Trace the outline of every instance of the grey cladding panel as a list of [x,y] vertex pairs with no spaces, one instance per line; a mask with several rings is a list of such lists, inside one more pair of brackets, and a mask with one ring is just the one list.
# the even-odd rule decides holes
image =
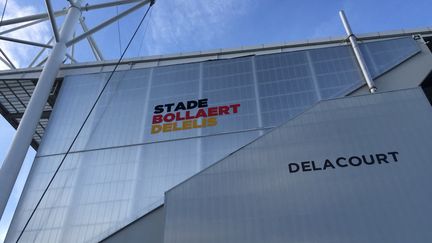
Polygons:
[[[318,242],[322,243],[369,242],[432,242],[431,220],[432,216],[432,192],[431,183],[432,165],[430,157],[432,130],[430,126],[432,119],[432,110],[421,89],[408,90],[325,101],[212,166],[169,191],[166,196],[166,218],[165,243],[254,242]],[[371,163],[371,153],[375,163],[368,165],[363,161],[359,166],[357,158],[338,162],[347,167],[339,167],[336,163],[336,158],[357,156],[362,160],[362,154]],[[317,170],[312,172],[312,162],[303,164],[306,171],[290,172],[288,164],[304,162],[313,160]],[[335,169],[328,165],[323,171],[326,159],[330,160]]]
[[163,206],[162,206],[142,217],[133,222],[117,232],[111,235],[105,239],[100,242],[102,243],[119,243],[123,242],[132,243],[163,243],[164,223],[164,210]]

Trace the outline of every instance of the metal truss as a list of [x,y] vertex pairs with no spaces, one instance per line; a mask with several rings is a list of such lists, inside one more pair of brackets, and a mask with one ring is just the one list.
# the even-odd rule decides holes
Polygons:
[[[10,19],[3,20],[1,27],[14,26],[0,32],[0,40],[10,42],[17,44],[32,46],[40,49],[30,63],[28,67],[43,66],[47,59],[47,57],[42,57],[47,49],[52,49],[59,40],[59,29],[57,26],[56,18],[66,15],[67,9],[56,11],[52,8],[51,0],[44,0],[48,12]],[[71,49],[71,52],[66,54],[66,58],[72,63],[79,63],[74,54],[75,45],[83,40],[87,40],[96,61],[104,61],[104,55],[93,37],[93,35],[106,27],[143,7],[144,6],[152,2],[151,0],[124,0],[120,1],[111,1],[92,5],[88,4],[81,6],[72,6],[80,9],[80,11],[85,12],[134,3],[136,4],[121,13],[98,24],[91,28],[88,27],[83,17],[81,17],[79,21],[84,33],[77,36],[74,35],[72,39],[67,42],[66,46]],[[46,21],[49,21],[52,31],[52,37],[48,43],[40,43],[29,40],[18,39],[6,36],[4,35],[27,28]],[[20,68],[13,64],[4,49],[0,49],[0,62],[2,62],[6,65],[8,69],[13,69]]]
[[[74,56],[75,43],[87,39],[97,61],[103,61],[103,54],[93,37],[94,34],[120,19],[148,4],[153,5],[154,0],[132,0],[114,1],[92,5],[82,5],[82,0],[68,0],[70,8],[59,11],[54,11],[50,0],[44,0],[48,13],[44,13],[11,19],[2,21],[2,26],[14,25],[0,33],[0,40],[25,45],[41,48],[31,62],[30,67],[44,66],[35,86],[24,87],[21,80],[4,81],[0,87],[0,114],[7,118],[12,125],[16,125],[17,129],[11,146],[0,169],[0,216],[2,217],[5,208],[30,144],[36,145],[41,138],[47,123],[50,110],[46,110],[53,87],[57,87],[55,82],[61,65],[68,61],[74,64],[78,62]],[[52,32],[52,39],[47,43],[39,43],[34,41],[18,39],[6,36],[5,35],[45,21],[49,21]],[[89,11],[131,3],[136,4],[119,14],[89,29],[81,16],[83,11]],[[10,69],[22,70],[15,66],[4,50],[0,49],[0,60]],[[79,21],[84,32],[80,36],[75,36],[75,28]],[[65,15],[61,29],[58,28],[56,18]],[[52,49],[48,56],[41,58],[47,48]],[[24,99],[28,99],[28,103],[23,103]],[[72,54],[67,53],[69,48]]]

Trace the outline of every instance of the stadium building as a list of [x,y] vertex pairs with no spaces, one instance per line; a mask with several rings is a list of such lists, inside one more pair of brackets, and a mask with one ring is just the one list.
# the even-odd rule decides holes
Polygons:
[[[432,160],[430,154],[432,139],[432,28],[420,29],[355,35],[362,60],[358,58],[353,41],[346,36],[234,49],[226,49],[122,60],[111,79],[117,61],[100,61],[92,63],[62,65],[45,106],[31,142],[37,153],[5,242],[129,242],[182,243],[228,242],[432,242],[430,226],[432,213]],[[11,124],[17,128],[43,68],[37,68],[0,71],[0,112]],[[101,89],[102,95],[96,104]]]

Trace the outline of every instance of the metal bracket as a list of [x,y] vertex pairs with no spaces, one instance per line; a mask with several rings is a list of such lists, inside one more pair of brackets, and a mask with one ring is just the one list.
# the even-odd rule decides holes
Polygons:
[[[66,0],[70,3],[70,7],[73,7],[78,9],[81,10],[81,7],[78,5],[72,0]],[[87,2],[86,7],[88,4]]]

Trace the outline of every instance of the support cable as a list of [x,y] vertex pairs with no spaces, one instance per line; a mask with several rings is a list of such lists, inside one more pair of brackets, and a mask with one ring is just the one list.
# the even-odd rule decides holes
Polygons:
[[[8,64],[4,63],[12,69],[16,69],[16,68],[8,57],[3,51],[0,47],[0,51],[2,55],[3,55],[6,60]],[[0,21],[0,28],[1,28],[3,21],[4,17],[8,2],[8,0],[6,0],[4,5]],[[4,62],[3,59],[2,57],[2,61]]]
[[12,68],[12,69],[16,69],[15,65],[14,65],[10,59],[8,57],[4,51],[0,48],[0,52],[5,58]]
[[141,42],[138,53],[138,56],[141,56],[141,52],[145,38],[144,38],[146,35],[150,21],[152,20],[152,14],[153,10],[150,10],[149,20],[148,20],[144,30],[143,33]]
[[99,93],[96,99],[78,131],[59,164],[56,169],[48,184],[44,190],[40,198],[31,213],[29,217],[15,242],[19,242],[24,232],[35,213],[37,209],[42,201],[53,181],[71,150],[81,132],[100,99],[111,80],[118,67],[131,44],[140,28],[146,17],[149,11],[155,2],[155,0],[151,1],[149,6],[129,41],[122,54],[119,59],[115,65],[113,70],[104,85],[102,89]]

